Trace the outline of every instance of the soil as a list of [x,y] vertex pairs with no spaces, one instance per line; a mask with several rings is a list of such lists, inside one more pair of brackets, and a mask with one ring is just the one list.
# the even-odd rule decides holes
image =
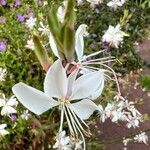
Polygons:
[[[142,66],[144,67],[140,69],[135,71],[132,71],[128,74],[122,79],[120,80],[120,84],[122,88],[122,94],[126,99],[134,101],[134,100],[143,101],[143,104],[140,105],[136,107],[142,114],[146,114],[150,115],[150,91],[145,91],[145,89],[138,84],[138,79],[140,75],[145,75],[149,74],[150,76],[150,68],[148,67]],[[92,132],[95,138],[95,140],[102,141],[109,141],[115,139],[123,139],[123,137],[127,137],[131,134],[135,135],[141,131],[146,131],[144,130],[150,129],[150,121],[146,121],[143,123],[141,123],[140,127],[135,129],[129,129],[123,124],[118,123],[120,124],[113,123],[109,120],[108,120],[104,123],[99,122],[101,121],[97,121],[93,128],[94,128],[98,129],[93,131]],[[143,44],[139,44],[139,54],[141,58],[144,62],[150,63],[150,40],[146,40]],[[147,145],[140,143],[128,142],[130,143],[126,146],[127,150],[150,150],[150,132],[146,132],[149,136],[149,144]],[[113,144],[109,144],[105,149],[106,150],[124,150],[124,146],[122,140],[118,142]]]

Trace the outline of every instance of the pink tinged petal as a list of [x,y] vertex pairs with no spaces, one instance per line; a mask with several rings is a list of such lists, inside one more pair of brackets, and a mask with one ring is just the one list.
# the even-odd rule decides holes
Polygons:
[[91,100],[85,99],[86,100],[82,100],[76,103],[74,103],[70,104],[69,108],[73,111],[74,111],[77,116],[81,119],[85,120],[89,118],[93,113],[95,110],[98,110],[98,106],[93,102]]
[[100,84],[101,84],[101,71],[96,71],[83,75],[76,80],[73,86],[73,92],[70,99],[73,100],[83,99],[88,97],[94,94],[97,89],[98,89]]
[[1,114],[2,116],[11,114],[16,113],[18,112],[12,107],[10,106],[4,106],[1,111]]
[[57,105],[58,105],[58,103],[50,97],[49,97],[44,93],[43,92],[38,90],[23,83],[19,83],[15,85],[14,85],[12,89],[13,92],[21,103],[28,109],[32,112],[38,115],[42,114],[43,113],[49,109]]
[[45,78],[44,85],[44,90],[45,92],[48,96],[57,98],[61,99],[65,97],[67,93],[67,88],[68,84],[66,72],[60,60],[57,60],[50,68],[47,73]]

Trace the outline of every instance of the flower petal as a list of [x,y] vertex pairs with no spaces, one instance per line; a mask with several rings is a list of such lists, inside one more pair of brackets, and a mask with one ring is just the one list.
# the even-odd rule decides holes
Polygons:
[[59,56],[57,47],[54,39],[52,34],[50,32],[49,37],[49,41],[52,52],[53,50],[54,55],[58,57],[59,59],[60,57]]
[[11,114],[16,113],[18,112],[12,107],[10,106],[4,106],[1,111],[1,114],[2,116]]
[[83,38],[86,34],[87,36],[87,30],[86,32],[87,25],[83,24],[81,24],[78,28],[75,35],[75,50],[79,61],[83,56],[84,46],[84,40]]
[[73,86],[73,91],[70,99],[72,100],[83,99],[88,97],[94,94],[97,89],[98,89],[103,79],[103,73],[100,71],[96,71],[83,75],[76,80]]
[[50,68],[47,73],[45,78],[44,85],[44,90],[47,95],[51,97],[60,98],[60,99],[65,97],[67,93],[67,88],[68,84],[66,72],[63,66],[62,65],[61,60],[57,60]]
[[58,103],[50,97],[49,97],[44,93],[43,92],[38,90],[23,83],[19,83],[15,85],[14,85],[12,89],[13,92],[21,103],[28,109],[34,113],[38,115],[42,114],[43,113],[49,109],[57,105],[58,105]]
[[4,129],[6,126],[7,128],[7,124],[0,124],[0,130]]
[[73,111],[75,112],[75,113],[79,118],[84,120],[89,118],[93,113],[95,110],[98,110],[98,106],[93,102],[91,100],[85,99],[86,100],[82,100],[76,103],[70,104],[69,108]]
[[104,75],[102,75],[101,80],[101,82],[97,90],[91,95],[91,99],[94,100],[96,99],[101,95],[104,88],[104,85],[105,79]]
[[69,75],[68,80],[68,84],[67,97],[70,97],[72,92],[73,85],[77,76],[77,75],[79,71],[80,70],[76,69]]

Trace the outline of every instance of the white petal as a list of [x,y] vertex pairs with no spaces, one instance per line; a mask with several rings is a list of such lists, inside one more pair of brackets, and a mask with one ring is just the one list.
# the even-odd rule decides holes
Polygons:
[[86,30],[87,26],[88,25],[83,24],[79,26],[76,32],[75,37],[75,50],[79,61],[83,56],[84,46],[84,39],[83,38],[85,34],[87,34]]
[[3,99],[0,99],[0,107],[4,106],[6,103],[7,102]]
[[69,75],[68,80],[68,84],[67,97],[71,96],[73,85],[77,76],[77,75],[79,71],[80,70],[76,69]]
[[1,124],[0,126],[0,130],[5,129],[3,128],[7,127],[7,124]]
[[12,96],[8,101],[6,104],[7,105],[12,106],[16,106],[18,103],[15,97],[16,96]]
[[94,100],[98,98],[101,94],[104,88],[104,85],[105,79],[103,75],[101,77],[101,82],[97,90],[92,94],[91,99]]
[[21,103],[28,109],[34,113],[38,115],[42,114],[43,113],[49,109],[57,105],[57,102],[52,99],[52,98],[47,96],[46,94],[41,91],[38,90],[23,83],[19,83],[15,85],[14,85],[12,89],[13,92]]
[[5,130],[0,130],[0,135],[4,136],[5,135],[9,134],[9,132],[8,131],[4,129]]
[[45,78],[44,85],[44,90],[47,95],[51,97],[53,97],[60,98],[60,99],[65,97],[67,93],[67,86],[68,84],[66,72],[60,60],[57,60],[50,68],[47,73]]
[[81,99],[86,98],[94,94],[95,92],[99,87],[101,83],[102,78],[102,74],[101,71],[96,71],[83,75],[76,80],[73,86],[73,92],[70,99],[73,100]]
[[89,118],[93,113],[95,110],[98,110],[98,108],[96,104],[90,100],[86,99],[87,100],[82,100],[76,103],[70,104],[70,106],[69,106],[72,111],[74,111],[79,118],[84,120]]
[[59,56],[57,47],[54,39],[52,34],[50,32],[49,36],[49,40],[50,46],[55,56],[58,56],[56,57],[61,58]]
[[18,112],[12,107],[10,106],[4,106],[1,111],[1,114],[2,116],[11,114],[16,113]]

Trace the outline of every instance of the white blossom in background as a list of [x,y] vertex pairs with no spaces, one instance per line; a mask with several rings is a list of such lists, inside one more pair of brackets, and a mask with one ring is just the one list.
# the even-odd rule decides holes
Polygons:
[[102,105],[98,105],[100,116],[100,119],[103,123],[106,119],[110,118],[112,122],[118,123],[116,122],[121,121],[127,122],[126,126],[129,128],[133,127],[134,128],[139,127],[140,122],[143,122],[142,115],[134,106],[133,104],[134,104],[133,102],[129,102],[126,100],[122,100],[112,103],[108,103],[106,107],[104,109]]
[[4,116],[9,116],[10,114],[17,113],[16,109],[14,108],[16,107],[18,103],[15,97],[16,96],[12,96],[10,99],[6,99],[4,93],[3,96],[2,94],[3,98],[0,98],[0,107],[2,107],[1,111],[1,115]]
[[83,145],[83,141],[80,140],[76,142],[75,145],[75,150],[83,150],[83,146],[81,145]]
[[103,3],[103,0],[85,0],[89,2],[91,7],[94,8],[95,8],[96,5]]
[[63,2],[61,6],[60,5],[57,11],[57,16],[60,22],[63,22],[64,20],[65,15],[67,6],[67,0],[63,1]]
[[40,22],[40,28],[39,26],[38,31],[42,32],[42,35],[48,35],[50,31],[49,30],[47,26],[44,26],[43,22]]
[[105,33],[102,38],[102,41],[105,42],[110,43],[110,45],[112,45],[116,47],[117,49],[120,43],[121,44],[123,41],[123,34],[121,30],[120,24],[119,24],[116,26],[115,27],[110,25],[108,29]]
[[0,81],[5,81],[6,71],[6,69],[0,68]]
[[59,133],[57,137],[56,142],[53,146],[54,149],[61,150],[72,150],[72,148],[71,141],[69,136],[66,136],[66,131],[63,131]]
[[32,39],[28,40],[27,39],[27,44],[24,46],[29,49],[34,50],[34,43]]
[[83,3],[83,0],[77,0],[77,4],[80,5]]
[[141,143],[148,144],[148,135],[144,132],[143,132],[139,134],[134,137],[134,141],[137,142]]
[[28,110],[26,110],[22,113],[24,114],[21,114],[21,118],[27,120],[29,119],[30,115]]
[[128,146],[126,145],[131,141],[133,140],[130,138],[125,138],[124,136],[123,141],[124,146]]
[[112,0],[106,4],[108,5],[106,6],[112,7],[110,8],[117,9],[119,7],[120,7],[127,1],[125,0]]
[[10,133],[5,129],[7,126],[7,124],[0,124],[0,136],[4,136],[8,134]]
[[36,25],[36,21],[37,19],[32,17],[32,15],[30,18],[26,20],[25,24],[27,28],[32,29],[34,29],[32,28]]

